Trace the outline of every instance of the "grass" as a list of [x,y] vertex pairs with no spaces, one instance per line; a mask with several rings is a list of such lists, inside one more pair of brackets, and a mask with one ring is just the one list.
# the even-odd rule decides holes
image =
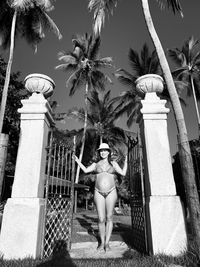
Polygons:
[[[164,255],[150,256],[141,254],[134,250],[130,249],[124,254],[124,258],[110,259],[71,259],[66,249],[60,250],[55,252],[52,256],[45,260],[28,258],[21,260],[3,260],[3,258],[0,258],[0,267],[169,267],[167,266],[199,267],[200,265],[200,256],[197,251],[197,246],[190,241],[188,251],[179,257],[172,257]],[[86,214],[77,220],[77,227],[75,231],[81,230],[80,231],[87,230],[93,227],[97,220],[94,214]],[[115,217],[117,227],[118,218],[120,218],[120,229],[124,229],[123,234],[119,234],[113,235],[113,238],[121,238],[128,243],[131,241],[131,236],[128,230],[130,223],[129,217],[124,216],[122,217]],[[96,240],[95,230],[90,235],[91,240]],[[80,236],[76,235],[75,234],[74,239],[80,241]]]
[[3,267],[86,267],[84,266],[91,267],[151,267],[167,267],[172,266],[195,267],[200,267],[200,256],[195,245],[196,244],[190,244],[189,250],[179,257],[175,257],[163,255],[159,255],[153,256],[143,255],[136,251],[131,249],[125,253],[124,258],[120,259],[71,259],[67,251],[65,250],[58,251],[54,254],[48,259],[44,260],[28,258],[21,260],[3,260],[3,258],[0,258],[0,266]]
[[64,256],[65,255],[60,255],[54,256],[45,261],[43,260],[36,260],[29,258],[22,260],[14,260],[6,261],[0,258],[0,266],[3,267],[66,267],[86,267],[84,266],[91,267],[149,267],[167,267],[171,265],[173,266],[175,265],[187,267],[197,267],[199,266],[193,256],[189,255],[185,255],[178,258],[168,257],[164,255],[154,256],[143,256],[138,253],[133,253],[132,258],[116,259],[70,259]]

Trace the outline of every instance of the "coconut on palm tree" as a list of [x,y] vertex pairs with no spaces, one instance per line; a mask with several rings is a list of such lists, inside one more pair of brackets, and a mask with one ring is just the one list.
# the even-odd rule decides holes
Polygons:
[[168,49],[169,55],[177,66],[179,68],[177,68],[173,71],[173,75],[179,79],[188,82],[187,91],[187,96],[193,96],[194,100],[197,117],[198,124],[199,136],[200,138],[200,118],[197,100],[200,100],[200,49],[199,40],[195,40],[193,36],[184,42],[182,49],[176,48],[172,49]]
[[[200,252],[200,206],[198,194],[197,189],[195,182],[195,175],[191,152],[188,140],[188,136],[184,118],[183,112],[173,79],[163,48],[158,36],[155,28],[153,22],[149,7],[149,0],[140,0],[142,5],[143,13],[147,28],[157,53],[163,74],[167,87],[170,97],[175,116],[176,126],[177,124],[178,136],[179,150],[184,182],[187,193],[187,202],[191,218],[192,226],[194,230],[194,237],[198,246]],[[106,12],[112,12],[118,1],[116,0],[89,0],[88,9],[94,11],[94,30],[96,34],[99,34],[104,23],[105,19]],[[162,6],[167,3],[168,7],[172,9],[174,13],[177,12],[182,15],[182,11],[181,6],[179,0],[159,0],[159,2]]]
[[[100,58],[99,53],[101,40],[100,37],[101,36],[95,37],[86,33],[85,35],[79,35],[75,36],[72,40],[73,46],[73,52],[60,52],[58,55],[58,59],[64,62],[56,67],[56,68],[70,73],[70,76],[67,78],[66,87],[68,87],[70,91],[69,96],[73,96],[77,89],[81,88],[85,88],[85,95],[84,97],[85,103],[84,130],[82,140],[82,144],[79,159],[81,162],[83,154],[85,142],[85,138],[87,126],[87,116],[88,95],[91,90],[96,90],[100,91],[105,90],[105,86],[107,82],[111,82],[111,79],[100,69],[112,66],[112,58],[110,57]],[[80,173],[80,167],[78,167],[76,177],[76,181],[78,181],[79,171]]]

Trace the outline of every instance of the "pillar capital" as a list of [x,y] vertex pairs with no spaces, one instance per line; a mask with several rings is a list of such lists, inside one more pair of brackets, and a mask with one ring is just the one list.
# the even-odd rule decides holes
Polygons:
[[142,107],[140,111],[142,113],[143,119],[152,120],[163,119],[167,119],[167,115],[169,112],[170,111],[169,108],[166,108],[165,105],[167,101],[166,100],[162,100],[157,96],[155,92],[151,93],[146,93],[144,100],[141,100],[142,106]]
[[52,110],[48,101],[44,98],[43,94],[34,93],[28,98],[30,99],[25,99],[21,101],[22,105],[23,105],[18,111],[21,115],[21,120],[40,120],[45,119],[49,126],[53,126],[55,124],[52,113]]

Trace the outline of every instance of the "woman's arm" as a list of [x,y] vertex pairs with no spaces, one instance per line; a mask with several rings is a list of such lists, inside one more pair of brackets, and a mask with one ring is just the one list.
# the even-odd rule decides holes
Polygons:
[[122,169],[116,161],[111,162],[113,163],[112,164],[116,172],[123,176],[125,176],[126,175],[128,163],[127,164],[128,160],[128,158],[126,155],[124,165]]
[[86,167],[82,164],[76,155],[74,155],[75,162],[77,162],[77,163],[83,171],[85,173],[89,173],[95,170],[96,166],[96,163],[92,163],[90,166]]

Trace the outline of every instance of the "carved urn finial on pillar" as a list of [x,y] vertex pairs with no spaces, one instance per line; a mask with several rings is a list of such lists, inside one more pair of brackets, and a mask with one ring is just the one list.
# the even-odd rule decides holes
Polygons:
[[46,75],[42,74],[35,73],[27,76],[26,77],[24,80],[25,84],[25,88],[31,93],[38,93],[43,94],[44,97],[47,98],[51,96],[55,87],[55,83],[54,82],[51,78]]
[[163,86],[164,81],[162,77],[156,74],[148,74],[141,76],[135,81],[137,90],[141,92],[142,93],[162,93],[162,92],[164,88],[164,84]]

